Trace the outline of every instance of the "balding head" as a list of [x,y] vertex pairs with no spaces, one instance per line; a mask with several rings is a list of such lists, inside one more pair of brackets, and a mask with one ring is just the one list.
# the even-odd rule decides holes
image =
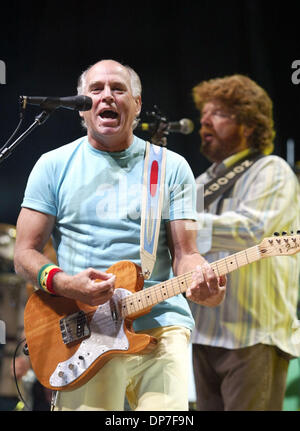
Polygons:
[[117,67],[122,68],[126,70],[129,76],[130,80],[132,94],[134,97],[141,96],[142,88],[140,79],[138,75],[131,67],[127,65],[123,65],[115,60],[109,59],[104,59],[106,60],[101,60],[90,66],[81,74],[78,80],[77,91],[78,95],[85,94],[86,86],[87,76],[90,70],[100,64],[111,64],[115,63]]

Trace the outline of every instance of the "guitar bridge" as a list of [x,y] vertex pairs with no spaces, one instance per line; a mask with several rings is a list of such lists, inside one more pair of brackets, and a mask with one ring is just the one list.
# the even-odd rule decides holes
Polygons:
[[60,328],[62,337],[64,344],[69,344],[75,341],[88,337],[91,333],[86,315],[81,309],[80,311],[63,318],[60,321]]

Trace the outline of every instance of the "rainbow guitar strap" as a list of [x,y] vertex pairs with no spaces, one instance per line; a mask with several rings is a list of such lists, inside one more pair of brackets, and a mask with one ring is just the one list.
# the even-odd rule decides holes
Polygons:
[[163,203],[166,157],[166,148],[151,144],[146,141],[146,150],[144,164],[144,168],[142,201],[141,224],[140,251],[142,271],[145,279],[149,279],[152,273],[155,263],[161,220],[161,215]]

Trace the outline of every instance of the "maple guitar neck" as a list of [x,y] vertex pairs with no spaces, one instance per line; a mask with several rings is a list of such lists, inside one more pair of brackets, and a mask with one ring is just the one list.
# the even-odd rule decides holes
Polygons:
[[[127,297],[122,299],[121,307],[122,313],[122,317],[126,318],[148,309],[157,304],[169,298],[185,292],[192,282],[192,277],[193,271],[189,272],[153,286],[135,293]],[[261,252],[258,245],[256,245],[247,249],[216,261],[210,264],[217,276],[225,275],[241,267],[256,261],[262,258]]]

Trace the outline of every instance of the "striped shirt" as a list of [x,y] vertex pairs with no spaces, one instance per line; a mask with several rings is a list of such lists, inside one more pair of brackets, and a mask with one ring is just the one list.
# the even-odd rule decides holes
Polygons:
[[[245,266],[227,275],[227,290],[226,297],[222,304],[215,308],[204,307],[190,302],[196,325],[192,337],[192,343],[223,347],[231,349],[254,345],[260,343],[277,346],[283,351],[293,356],[300,356],[300,323],[296,314],[299,284],[300,253],[295,255],[270,257]],[[296,232],[300,225],[300,193],[298,180],[287,163],[279,157],[271,155],[261,158],[242,175],[230,190],[211,204],[206,213],[199,214],[199,222],[202,227],[198,234],[198,249],[210,263],[258,244],[265,237],[273,236],[275,231]],[[195,181],[204,184],[223,173],[225,169],[237,161],[245,155],[245,151],[226,159],[220,166],[213,165]]]

